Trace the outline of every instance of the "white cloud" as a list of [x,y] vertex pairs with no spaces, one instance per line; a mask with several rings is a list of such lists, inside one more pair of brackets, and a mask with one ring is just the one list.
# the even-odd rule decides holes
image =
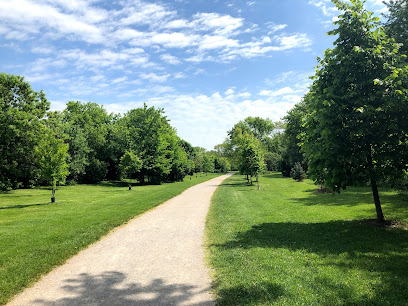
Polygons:
[[54,48],[52,47],[42,47],[36,46],[38,47],[33,47],[31,50],[31,52],[41,54],[46,54],[44,55],[50,54],[54,52]]
[[189,47],[195,44],[197,40],[199,37],[199,35],[192,35],[186,34],[179,32],[175,32],[171,33],[158,33],[152,36],[150,41],[154,44],[158,44],[171,48],[182,48]]
[[176,57],[169,54],[164,54],[160,56],[161,59],[167,63],[173,65],[177,65],[181,63],[181,61]]
[[121,83],[127,80],[128,79],[127,76],[125,76],[123,77],[117,78],[111,81],[113,82],[110,83],[115,84]]
[[243,18],[235,18],[229,15],[221,15],[217,13],[197,13],[194,17],[193,26],[198,30],[214,31],[215,34],[223,36],[229,36],[235,34],[237,34],[237,30],[243,26]]
[[225,93],[225,95],[231,95],[235,93],[233,92],[235,92],[233,88],[228,89]]
[[264,90],[260,92],[260,95],[263,96],[267,96],[272,97],[284,95],[290,94],[294,93],[294,90],[290,87],[285,87],[274,91],[268,90]]
[[[60,12],[56,7],[42,3],[36,3],[26,0],[11,0],[2,2],[2,7],[0,11],[0,18],[2,22],[7,24],[17,31],[24,32],[28,35],[34,33],[39,33],[42,28],[53,29],[62,34],[73,34],[75,37],[91,43],[102,42],[104,39],[102,31],[95,25],[84,22],[80,16]],[[9,34],[8,39],[14,38]]]
[[307,37],[307,34],[301,33],[297,33],[289,36],[280,36],[276,38],[275,38],[280,44],[280,46],[276,49],[279,50],[285,50],[294,48],[307,47],[311,45],[312,43],[311,39]]
[[269,30],[268,35],[272,34],[278,31],[285,29],[287,26],[287,24],[279,24],[271,23],[267,23],[267,27]]
[[212,49],[225,48],[238,47],[239,45],[238,41],[221,36],[217,35],[218,36],[205,35],[200,43],[200,49]]
[[153,73],[143,73],[139,76],[143,79],[150,80],[148,81],[155,82],[166,82],[167,80],[170,76],[170,74],[160,75]]

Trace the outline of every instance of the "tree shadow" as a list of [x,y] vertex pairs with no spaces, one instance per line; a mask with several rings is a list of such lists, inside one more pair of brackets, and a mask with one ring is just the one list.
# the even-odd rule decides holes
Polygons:
[[276,172],[274,173],[272,173],[263,175],[263,177],[268,178],[277,178],[281,179],[285,177],[281,174],[283,173]]
[[[223,288],[217,291],[218,297],[217,301],[217,305],[235,305],[233,306],[245,305],[264,304],[266,305],[271,304],[275,301],[281,296],[285,295],[285,292],[282,286],[266,282],[262,282],[256,286],[251,286],[245,287],[241,285],[235,287],[227,288]],[[214,285],[215,287],[218,285]]]
[[18,205],[8,206],[0,207],[0,210],[11,209],[20,209],[28,207],[37,206],[49,205],[52,202],[48,202],[48,203],[31,204],[22,205]]
[[[66,279],[66,285],[61,288],[68,293],[69,297],[66,297],[52,301],[42,300],[36,300],[35,304],[46,305],[71,306],[84,305],[116,305],[120,306],[141,305],[146,306],[169,305],[179,305],[188,303],[190,299],[203,292],[196,292],[194,286],[186,284],[166,284],[164,280],[160,279],[156,279],[147,285],[142,285],[135,283],[128,283],[126,280],[126,274],[115,271],[108,271],[97,275],[93,275],[85,273],[80,274],[77,279]],[[194,305],[205,306],[215,305],[211,300],[194,303]]]
[[[333,221],[324,223],[265,223],[253,226],[250,230],[238,233],[235,239],[224,244],[214,246],[221,248],[229,249],[238,248],[244,249],[257,248],[284,248],[293,251],[305,251],[317,254],[324,259],[324,266],[335,266],[345,271],[351,271],[356,268],[364,270],[375,275],[381,279],[380,285],[376,288],[374,296],[368,297],[363,302],[367,305],[380,305],[385,301],[395,301],[391,304],[405,305],[408,300],[408,280],[406,276],[408,272],[408,231],[404,229],[376,227],[367,222],[357,221]],[[344,295],[344,300],[352,300],[352,294],[347,286],[332,289],[339,295]],[[326,286],[331,286],[326,279]]]
[[[372,204],[374,207],[372,193],[365,188],[357,188],[355,187],[341,192],[340,194],[334,193],[329,193],[311,194],[306,197],[300,198],[293,198],[290,200],[298,202],[306,206],[313,206],[317,205],[326,206],[340,206],[353,207],[365,204]],[[380,194],[380,198],[383,209],[386,209],[396,215],[400,219],[408,219],[408,195],[401,193],[392,193],[387,190],[383,190]],[[310,192],[310,189],[304,192]]]

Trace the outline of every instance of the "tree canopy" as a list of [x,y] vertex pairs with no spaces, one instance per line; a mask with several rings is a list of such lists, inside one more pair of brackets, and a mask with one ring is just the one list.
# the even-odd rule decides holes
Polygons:
[[351,0],[351,5],[337,0],[333,1],[342,13],[334,24],[339,26],[328,34],[337,36],[334,49],[327,49],[317,68],[316,73],[306,106],[307,112],[303,137],[303,148],[309,160],[309,174],[315,181],[323,175],[326,185],[337,191],[349,185],[368,181],[371,183],[378,221],[384,221],[378,194],[377,183],[387,176],[400,176],[407,167],[406,158],[407,154],[407,122],[408,110],[406,81],[407,69],[404,65],[404,58],[399,51],[399,47],[392,38],[388,37],[379,24],[379,19],[365,9],[361,0]]

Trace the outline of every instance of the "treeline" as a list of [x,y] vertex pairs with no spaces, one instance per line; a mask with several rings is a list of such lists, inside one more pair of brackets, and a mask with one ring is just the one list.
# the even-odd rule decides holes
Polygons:
[[[226,154],[234,161],[234,166],[240,169],[243,174],[255,175],[263,169],[282,171],[283,175],[300,180],[305,177],[305,173],[318,184],[338,192],[348,186],[371,185],[378,222],[384,222],[378,189],[379,185],[408,190],[408,182],[408,35],[408,1],[404,0],[386,2],[389,9],[385,24],[364,8],[364,2],[359,0],[351,0],[351,4],[336,0],[334,2],[341,14],[334,24],[338,27],[327,34],[336,36],[334,48],[326,50],[323,58],[318,58],[318,65],[309,92],[303,97],[302,101],[289,112],[277,129],[271,121],[257,118],[249,118],[235,125],[229,133],[229,137],[221,146]],[[252,164],[259,162],[258,166],[248,171],[251,164],[248,158],[248,148],[252,153]],[[247,147],[251,143],[252,149]]]
[[34,92],[23,77],[1,73],[0,81],[0,189],[5,190],[57,182],[97,183],[103,180],[117,180],[121,178],[133,178],[142,183],[148,182],[155,183],[181,181],[185,176],[200,172],[225,172],[229,170],[229,162],[214,152],[208,152],[203,148],[195,147],[178,137],[175,130],[170,124],[162,109],[146,106],[131,110],[124,115],[110,114],[100,105],[94,103],[68,102],[64,111],[49,111],[50,105],[42,91]]

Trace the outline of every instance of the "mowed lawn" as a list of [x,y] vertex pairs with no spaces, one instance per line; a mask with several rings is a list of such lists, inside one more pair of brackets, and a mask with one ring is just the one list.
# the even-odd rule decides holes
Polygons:
[[51,192],[50,188],[40,188],[24,190],[18,190],[0,194],[0,304],[6,303],[11,297],[36,280],[43,274],[47,272],[101,237],[117,226],[177,195],[189,187],[217,176],[215,173],[191,178],[187,177],[181,182],[159,185],[135,186],[128,192],[127,184],[118,182],[106,182],[96,185],[80,185],[59,187],[56,193],[56,204],[50,204]]
[[[261,190],[257,191],[255,186],[247,186],[243,176],[236,175],[226,180],[216,191],[207,221],[207,243],[209,247],[208,260],[213,269],[214,289],[220,305],[408,305],[408,230],[402,226],[382,228],[366,220],[375,218],[375,211],[370,188],[350,188],[340,194],[315,194],[316,186],[307,180],[299,183],[278,173],[261,176],[260,181]],[[408,196],[385,190],[379,190],[386,219],[397,220],[401,223],[408,223]]]

